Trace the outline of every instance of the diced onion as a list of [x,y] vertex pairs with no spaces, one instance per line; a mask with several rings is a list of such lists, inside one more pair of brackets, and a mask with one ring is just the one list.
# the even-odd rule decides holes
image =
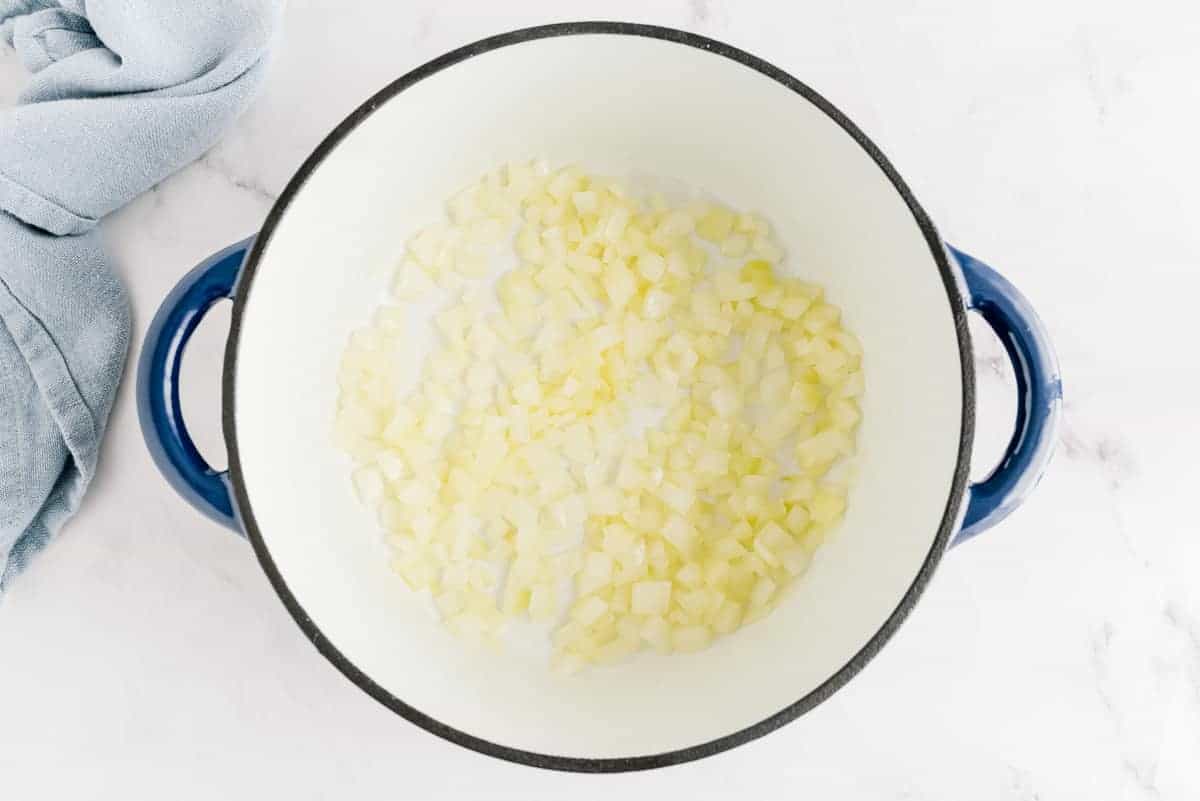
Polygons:
[[[820,287],[778,274],[783,253],[764,218],[701,200],[673,206],[660,195],[643,202],[617,183],[570,166],[553,172],[542,163],[513,163],[456,194],[446,205],[447,217],[411,237],[390,289],[401,303],[465,285],[469,290],[433,316],[441,345],[427,357],[418,383],[401,394],[400,364],[411,334],[408,308],[386,304],[347,343],[339,371],[335,441],[355,462],[352,487],[386,533],[396,573],[413,591],[428,592],[449,629],[471,642],[497,641],[509,620],[522,617],[553,627],[554,667],[568,675],[590,664],[610,664],[646,647],[661,653],[696,651],[769,613],[846,513],[847,487],[826,474],[853,454],[865,387],[862,346]],[[481,289],[508,241],[519,262],[496,281],[497,311],[489,312]]]

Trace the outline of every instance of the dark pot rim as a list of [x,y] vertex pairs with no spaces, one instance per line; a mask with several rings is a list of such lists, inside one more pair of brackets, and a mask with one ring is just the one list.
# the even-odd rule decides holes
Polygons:
[[[483,754],[534,767],[575,772],[617,772],[649,769],[684,763],[724,751],[763,736],[811,710],[844,685],[869,662],[903,622],[926,587],[955,530],[967,482],[974,426],[974,380],[972,354],[963,295],[938,232],[901,177],[876,145],[842,113],[816,91],[770,63],[724,43],[689,32],[651,25],[605,21],[583,21],[536,26],[492,36],[449,52],[417,68],[383,88],[346,117],[313,151],[289,182],[271,210],[243,266],[234,303],[223,376],[223,428],[228,450],[229,471],[240,521],[269,580],[292,617],[321,654],[363,691],[402,717],[440,737]],[[288,205],[317,167],[353,129],[391,98],[425,78],[459,62],[499,48],[545,38],[580,34],[610,34],[648,37],[702,49],[726,57],[780,83],[820,109],[856,141],[884,173],[906,203],[924,237],[940,273],[955,326],[962,369],[962,411],[958,460],[938,532],[916,576],[893,612],[868,642],[842,667],[811,692],[772,715],[739,731],[690,747],[653,754],[613,758],[579,758],[521,750],[468,734],[425,714],[389,693],[346,658],[314,623],[289,588],[266,547],[254,515],[241,470],[234,405],[237,358],[242,319],[259,261]]]

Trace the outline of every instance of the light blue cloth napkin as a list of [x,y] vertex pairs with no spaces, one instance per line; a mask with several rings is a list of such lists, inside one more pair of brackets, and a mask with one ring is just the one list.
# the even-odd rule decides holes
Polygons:
[[234,120],[262,82],[267,48],[281,12],[279,0],[0,0],[0,28],[33,75],[17,106],[0,114],[0,592],[75,511],[96,467],[98,449],[125,360],[130,334],[129,301],[105,254],[96,227],[99,220],[202,154]]

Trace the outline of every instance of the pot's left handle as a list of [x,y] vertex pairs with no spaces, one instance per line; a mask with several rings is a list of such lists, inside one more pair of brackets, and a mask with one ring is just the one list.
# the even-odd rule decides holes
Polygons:
[[183,353],[200,320],[219,301],[233,297],[244,259],[255,238],[251,237],[215,253],[188,273],[164,300],[149,327],[139,361],[136,392],[139,417],[143,435],[153,459],[164,476],[180,495],[206,516],[237,532],[243,533],[237,519],[227,472],[214,470],[200,454],[186,428],[180,400],[179,381]]

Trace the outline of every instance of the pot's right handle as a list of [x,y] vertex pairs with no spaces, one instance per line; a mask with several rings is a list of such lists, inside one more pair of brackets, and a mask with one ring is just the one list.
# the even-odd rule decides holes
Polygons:
[[1017,388],[1017,412],[1014,432],[997,467],[983,481],[969,486],[966,511],[961,529],[951,544],[959,544],[1000,522],[1020,504],[1039,481],[1051,457],[1056,440],[1061,408],[1061,379],[1056,358],[1043,325],[1030,304],[1013,285],[990,267],[971,256],[946,245],[961,267],[968,291],[968,307],[979,313],[995,332],[1006,349],[1014,370]]
[[204,315],[219,301],[233,298],[244,259],[255,238],[251,237],[215,253],[184,276],[164,300],[148,329],[139,361],[136,392],[139,418],[147,446],[160,471],[178,493],[203,514],[238,533],[242,531],[237,519],[227,471],[217,471],[206,462],[196,447],[185,425],[179,391],[180,370],[185,347]]

